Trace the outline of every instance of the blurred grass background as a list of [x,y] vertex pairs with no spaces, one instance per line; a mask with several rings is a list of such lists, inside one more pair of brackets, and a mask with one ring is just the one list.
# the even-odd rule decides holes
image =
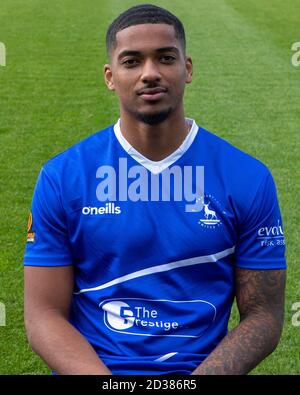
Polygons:
[[[125,9],[141,2],[110,0],[51,0],[0,0],[0,42],[5,43],[7,51],[7,67],[0,67],[0,246],[0,302],[5,303],[7,325],[0,328],[0,374],[49,374],[49,369],[28,347],[23,324],[23,257],[27,220],[33,190],[39,170],[45,161],[78,141],[116,121],[118,114],[118,104],[114,95],[107,91],[103,82],[102,67],[106,61],[105,46],[105,33],[110,22]],[[287,241],[288,277],[285,327],[281,342],[275,352],[255,369],[251,374],[300,374],[300,327],[292,326],[292,303],[300,301],[299,236],[299,184],[300,68],[291,66],[292,43],[300,40],[300,0],[249,0],[245,3],[238,0],[153,0],[152,3],[166,8],[175,13],[184,23],[187,35],[188,51],[194,61],[194,82],[187,87],[185,101],[186,115],[195,119],[200,125],[224,138],[265,163],[274,175],[282,210]],[[234,306],[230,327],[237,324],[237,312]]]

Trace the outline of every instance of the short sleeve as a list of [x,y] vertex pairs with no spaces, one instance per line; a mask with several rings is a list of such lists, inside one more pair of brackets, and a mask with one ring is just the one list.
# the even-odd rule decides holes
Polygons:
[[236,263],[236,267],[251,269],[286,269],[285,250],[285,243],[283,225],[278,201],[277,197],[275,184],[272,176],[269,170],[258,187],[254,198],[251,203],[250,208],[246,217],[240,226],[239,239],[235,252]]
[[27,240],[24,261],[24,266],[63,266],[72,265],[72,259],[69,244],[67,224],[61,200],[58,183],[54,181],[54,177],[50,177],[45,168],[41,169],[35,188],[32,203],[32,210],[29,218],[28,225]]

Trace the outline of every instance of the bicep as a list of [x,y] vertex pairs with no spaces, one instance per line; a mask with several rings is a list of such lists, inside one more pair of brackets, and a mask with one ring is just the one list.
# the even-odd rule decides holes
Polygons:
[[34,314],[51,310],[55,310],[67,317],[69,313],[69,308],[71,303],[73,291],[73,266],[53,267],[40,267],[26,266],[24,269],[24,286],[25,320],[27,320],[34,315]]
[[286,275],[286,270],[254,270],[237,268],[235,274],[235,279],[236,299],[241,319],[242,320],[251,314],[271,314],[275,320],[281,323],[283,322],[284,306],[284,299]]

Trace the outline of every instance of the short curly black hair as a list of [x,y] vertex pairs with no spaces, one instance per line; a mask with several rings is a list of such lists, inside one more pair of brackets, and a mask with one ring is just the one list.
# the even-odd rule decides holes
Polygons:
[[161,23],[171,25],[174,27],[175,33],[176,38],[181,42],[183,49],[185,53],[186,44],[185,33],[183,25],[179,19],[174,15],[165,9],[154,5],[148,4],[142,4],[130,8],[121,14],[112,22],[107,31],[106,38],[106,47],[109,56],[111,51],[116,45],[116,34],[120,31],[130,26],[142,24],[159,24]]

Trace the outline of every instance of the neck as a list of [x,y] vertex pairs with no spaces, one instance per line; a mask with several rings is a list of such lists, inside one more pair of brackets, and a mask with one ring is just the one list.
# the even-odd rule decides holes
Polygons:
[[123,135],[130,145],[147,158],[153,161],[159,161],[164,159],[177,149],[183,142],[189,131],[189,126],[185,119],[183,110],[172,114],[163,122],[157,125],[149,125],[137,120],[137,119],[127,113],[121,111],[121,122],[120,126]]

